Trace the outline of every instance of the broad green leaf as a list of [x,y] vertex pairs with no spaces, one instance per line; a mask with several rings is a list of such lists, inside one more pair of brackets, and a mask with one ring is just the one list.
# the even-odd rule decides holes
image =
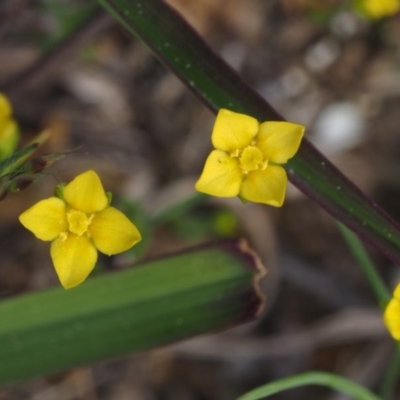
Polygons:
[[256,316],[263,305],[255,282],[264,272],[244,241],[228,241],[192,249],[183,253],[138,265],[124,271],[105,275],[91,279],[74,289],[66,290],[60,288],[30,294],[0,302],[0,383],[12,382],[58,371],[112,357],[119,356],[155,347],[203,333],[229,327],[249,320]]
[[[156,0],[98,0],[129,32],[143,42],[168,68],[172,70],[203,103],[216,113],[221,107],[250,115],[262,121],[283,119],[264,99],[244,82],[217,54],[213,52],[196,32],[187,24],[185,20],[164,1]],[[383,252],[395,262],[400,265],[400,228],[380,207],[369,199],[333,165],[321,154],[313,146],[308,140],[304,139],[298,153],[285,165],[290,181],[308,196],[363,239]]]

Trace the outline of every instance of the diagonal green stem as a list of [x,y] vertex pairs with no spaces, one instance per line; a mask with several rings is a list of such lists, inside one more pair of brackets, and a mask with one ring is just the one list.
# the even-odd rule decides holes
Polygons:
[[[350,231],[342,224],[338,223],[338,228],[352,253],[358,262],[375,294],[381,306],[382,310],[384,310],[391,297],[390,293],[377,271],[359,238],[354,233]],[[381,395],[383,399],[390,400],[394,398],[394,392],[400,371],[400,352],[397,347],[384,378],[381,389]]]
[[354,233],[350,231],[342,224],[338,223],[337,225],[339,230],[347,244],[350,250],[353,254],[364,273],[378,300],[381,306],[385,307],[391,296],[382,279],[376,270],[375,267],[365,249],[362,243],[359,239]]
[[381,387],[380,394],[384,400],[393,400],[395,397],[395,389],[399,378],[400,372],[400,350],[397,348],[395,352],[387,370]]
[[204,202],[209,196],[205,195],[201,193],[196,193],[191,196],[183,200],[166,207],[155,214],[151,216],[151,221],[155,226],[167,223],[181,217],[189,210],[198,205]]
[[241,396],[238,400],[256,400],[263,399],[273,394],[287,390],[307,385],[313,385],[324,386],[351,396],[355,399],[360,400],[381,400],[380,398],[365,388],[349,380],[333,374],[320,372],[309,372],[282,379],[265,385],[255,389]]
[[[166,3],[159,0],[98,0],[130,33],[142,41],[153,53],[158,58],[182,80],[195,95],[214,112],[221,108],[226,108],[251,115],[262,121],[283,119],[266,101],[246,84],[220,57],[213,52],[196,32],[185,22],[183,18]],[[400,264],[400,228],[389,216],[367,197],[305,139],[295,157],[289,161],[286,167],[290,181],[308,196],[349,228],[357,233],[361,238],[377,248],[398,264]]]
[[0,82],[0,90],[13,99],[23,94],[30,86],[39,82],[48,77],[49,73],[57,69],[62,62],[75,50],[81,47],[87,40],[106,27],[111,24],[112,20],[107,13],[100,9],[100,10],[87,17],[87,19],[68,36],[60,40],[59,43],[55,44],[53,49],[49,51],[40,59],[25,70],[5,82]]

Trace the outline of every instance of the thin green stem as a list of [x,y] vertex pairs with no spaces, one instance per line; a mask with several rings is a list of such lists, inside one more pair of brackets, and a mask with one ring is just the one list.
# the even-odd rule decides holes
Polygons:
[[287,390],[307,385],[313,385],[324,386],[351,396],[355,399],[360,400],[382,400],[367,389],[345,378],[333,374],[321,372],[307,372],[309,373],[299,374],[292,377],[285,378],[262,386],[251,391],[241,396],[238,400],[257,400],[265,398],[268,396]]
[[[382,310],[384,310],[391,297],[390,293],[387,288],[366,251],[363,244],[356,234],[347,229],[346,227],[338,222],[337,225],[339,230],[347,244],[350,250],[358,262],[364,273],[381,306]],[[396,383],[400,373],[400,351],[397,349],[384,376],[380,392],[383,399],[390,400],[394,398],[394,392]]]
[[362,269],[381,306],[383,309],[391,297],[387,288],[366,251],[363,244],[356,234],[353,233],[342,224],[338,222],[337,225],[339,230],[353,255]]
[[383,380],[381,387],[380,392],[382,399],[386,400],[390,400],[394,399],[395,387],[397,383],[399,377],[400,371],[400,352],[397,348],[389,365]]
[[152,216],[151,221],[155,226],[167,223],[181,217],[186,213],[196,206],[202,203],[209,198],[209,196],[196,192],[191,196],[172,204],[161,210]]
[[26,91],[32,84],[36,84],[48,77],[50,73],[59,68],[63,60],[68,59],[72,53],[78,49],[82,48],[83,44],[100,32],[112,24],[112,20],[108,14],[101,10],[97,11],[93,11],[92,15],[88,15],[86,20],[69,35],[61,39],[58,44],[54,43],[54,47],[48,52],[27,68],[16,74],[15,76],[0,84],[0,91],[5,93],[13,99],[19,96],[24,95]]

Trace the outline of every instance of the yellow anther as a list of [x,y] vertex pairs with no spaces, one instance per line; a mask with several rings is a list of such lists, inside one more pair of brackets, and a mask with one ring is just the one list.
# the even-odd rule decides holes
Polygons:
[[73,209],[69,211],[68,210],[67,215],[68,227],[69,231],[79,236],[80,236],[86,232],[91,221],[91,218],[88,218],[86,214],[80,211],[74,210]]
[[260,149],[255,146],[247,146],[243,151],[240,157],[240,165],[243,171],[246,172],[254,171],[258,169],[263,166],[264,161],[263,159],[263,155]]

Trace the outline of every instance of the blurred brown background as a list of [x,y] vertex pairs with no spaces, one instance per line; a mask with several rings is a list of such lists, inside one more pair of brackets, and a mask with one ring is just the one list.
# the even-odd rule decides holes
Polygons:
[[[117,202],[123,198],[150,215],[194,193],[194,183],[211,148],[210,137],[214,116],[137,41],[131,38],[90,0],[1,0],[0,5],[0,89],[10,96],[25,144],[45,128],[52,134],[42,153],[72,151],[51,168],[46,179],[17,195],[10,196],[1,204],[0,251],[0,298],[59,285],[48,254],[49,244],[38,241],[18,224],[18,215],[39,199],[51,196],[54,185],[88,169],[96,169]],[[230,331],[204,337],[138,355],[134,355],[0,389],[0,400],[67,400],[71,399],[106,400],[230,400],[256,386],[286,376],[315,369],[339,373],[377,391],[396,348],[382,325],[380,309],[362,273],[343,242],[332,218],[290,185],[285,204],[280,210],[254,204],[242,205],[238,199],[213,199],[190,210],[179,220],[160,226],[147,240],[146,256],[166,253],[202,241],[231,236],[246,236],[270,271],[263,284],[268,303],[261,320]],[[336,1],[287,0],[275,1],[248,0],[170,0],[207,42],[287,119],[306,125],[308,138],[349,177],[394,217],[400,218],[400,113],[400,15],[379,21],[368,21]],[[344,400],[344,396],[319,388],[309,387],[270,397],[276,399],[313,399]],[[399,268],[371,250],[372,257],[391,289],[400,278]],[[126,267],[137,255],[101,259],[103,271]]]

